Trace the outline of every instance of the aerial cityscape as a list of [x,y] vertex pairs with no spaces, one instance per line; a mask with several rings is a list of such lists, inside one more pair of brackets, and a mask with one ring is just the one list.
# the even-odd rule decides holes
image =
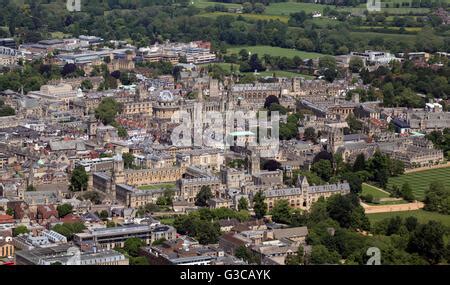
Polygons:
[[[450,261],[450,0],[131,0],[0,0],[0,265],[142,265],[267,265],[448,265]],[[270,279],[267,272],[252,272],[254,279]],[[189,272],[179,279],[189,279]]]

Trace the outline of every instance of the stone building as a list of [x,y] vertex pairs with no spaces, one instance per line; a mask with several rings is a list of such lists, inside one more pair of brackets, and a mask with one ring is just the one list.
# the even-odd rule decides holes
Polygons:
[[327,198],[333,195],[338,194],[344,195],[350,193],[350,187],[348,183],[341,183],[335,184],[314,186],[309,184],[306,177],[299,177],[295,188],[286,188],[265,190],[264,193],[269,210],[270,210],[274,207],[276,202],[280,200],[287,200],[291,207],[305,210],[309,210],[312,204],[322,197]]

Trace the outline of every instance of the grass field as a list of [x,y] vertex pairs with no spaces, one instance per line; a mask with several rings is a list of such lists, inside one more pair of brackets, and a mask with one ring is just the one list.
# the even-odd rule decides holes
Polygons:
[[[313,79],[316,77],[312,76],[298,73],[289,71],[275,70],[271,70],[273,71],[266,71],[258,73],[258,77],[274,76],[274,73],[276,77],[285,77],[289,78],[296,77],[302,77],[306,79]],[[233,71],[236,73],[240,73],[239,70],[239,65],[237,64],[225,63],[215,63],[211,65],[216,65],[221,67],[224,71],[231,72],[233,65]],[[209,65],[210,64],[205,64],[205,66]],[[249,72],[249,73],[253,73],[254,72]]]
[[445,186],[450,188],[450,168],[442,168],[438,169],[434,169],[413,173],[407,174],[389,179],[388,188],[390,188],[394,185],[398,185],[400,188],[405,182],[409,182],[414,194],[417,199],[421,200],[424,198],[424,194],[425,190],[429,188],[430,183],[434,181],[438,181],[443,182]]
[[149,191],[153,190],[157,190],[167,188],[176,188],[176,185],[172,183],[161,183],[163,184],[147,185],[138,187],[139,190],[149,190]]
[[207,7],[212,6],[219,4],[224,6],[228,8],[238,8],[242,6],[243,5],[232,3],[224,3],[211,1],[203,0],[192,0],[193,6],[194,6],[198,8],[203,9]]
[[310,59],[319,58],[324,56],[324,54],[310,52],[306,52],[293,49],[284,48],[268,46],[241,46],[237,47],[228,48],[228,55],[233,53],[238,54],[241,49],[245,49],[254,54],[258,54],[261,58],[264,54],[268,54],[272,56],[278,56],[292,58],[295,56],[298,56],[303,59]]
[[256,20],[278,20],[284,23],[287,23],[289,19],[289,16],[279,15],[258,14],[249,14],[245,13],[239,14],[227,12],[206,12],[208,13],[203,13],[198,16],[215,18],[219,16],[227,15],[236,17],[241,16],[247,19],[258,21]]
[[264,77],[268,76],[272,76],[275,75],[275,77],[285,77],[289,78],[296,77],[302,77],[306,79],[312,79],[316,78],[314,76],[306,75],[294,72],[286,71],[274,70],[276,71],[266,71],[258,73],[258,76]]
[[441,222],[448,227],[450,227],[450,215],[445,215],[433,212],[430,212],[422,210],[415,210],[417,211],[394,212],[385,213],[367,214],[367,218],[368,217],[372,225],[377,222],[387,218],[398,216],[402,218],[407,218],[405,217],[413,216],[417,218],[420,223],[426,223],[431,220],[435,220]]
[[[394,30],[397,31],[401,29],[400,27],[390,26],[386,27],[382,26],[357,26],[356,29],[362,29],[366,30],[373,29],[384,29],[386,28],[390,30]],[[422,29],[422,27],[404,27],[405,31],[410,32],[420,32]]]
[[369,194],[373,196],[373,198],[386,198],[390,197],[390,194],[387,193],[382,191],[375,187],[364,183],[362,186],[362,195],[367,195]]
[[301,11],[305,11],[306,13],[310,13],[318,11],[318,12],[322,12],[325,7],[327,7],[327,5],[316,4],[312,3],[285,2],[282,2],[278,3],[271,3],[268,7],[267,5],[265,12],[263,13],[270,15],[284,15],[288,16],[292,13],[300,12]]

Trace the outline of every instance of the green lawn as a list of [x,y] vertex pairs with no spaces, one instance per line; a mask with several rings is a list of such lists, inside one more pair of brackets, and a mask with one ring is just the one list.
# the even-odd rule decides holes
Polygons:
[[224,6],[228,8],[238,8],[242,6],[243,5],[232,3],[226,3],[218,2],[203,0],[193,0],[190,2],[194,4],[192,5],[198,8],[203,9],[207,7],[212,6],[219,4]]
[[175,220],[175,218],[162,218],[164,219],[160,219],[161,224],[168,225],[173,225],[173,224]]
[[138,189],[140,190],[157,190],[167,188],[176,188],[176,185],[173,183],[164,183],[160,184],[151,185],[139,186]]
[[447,187],[450,189],[450,168],[442,168],[438,169],[434,169],[413,173],[407,174],[389,179],[388,188],[392,188],[393,185],[398,185],[400,188],[405,182],[409,182],[409,183],[413,190],[413,192],[417,199],[421,200],[424,198],[424,194],[425,190],[429,188],[430,183],[434,181],[439,181],[443,183]]
[[268,54],[272,56],[278,56],[292,58],[295,56],[298,56],[303,59],[310,59],[319,58],[324,56],[324,54],[309,52],[301,51],[293,49],[276,47],[270,46],[265,46],[259,45],[261,46],[243,46],[228,48],[228,55],[233,53],[238,54],[241,49],[245,49],[254,54],[258,54],[261,58],[264,54]]
[[426,223],[431,220],[435,220],[441,222],[448,227],[450,227],[450,215],[445,215],[433,212],[430,212],[422,210],[416,210],[414,211],[395,212],[383,213],[367,214],[367,218],[368,217],[372,225],[377,222],[387,218],[398,216],[402,218],[407,218],[405,217],[413,216],[417,218],[420,223]]
[[286,71],[274,70],[276,71],[266,71],[258,73],[258,76],[264,77],[269,76],[273,76],[275,73],[275,77],[285,77],[289,78],[296,77],[302,77],[306,79],[312,79],[316,78],[314,76],[306,75],[294,72]]
[[278,20],[284,23],[287,23],[289,19],[289,16],[279,15],[256,14],[249,14],[245,13],[239,14],[227,12],[208,12],[198,15],[201,16],[206,17],[215,18],[219,16],[223,16],[225,15],[239,17],[237,16],[241,16],[247,19],[256,21],[259,20]]
[[[270,15],[284,15],[288,16],[292,13],[300,12],[301,11],[305,11],[306,13],[310,13],[318,11],[318,12],[322,12],[325,7],[328,5],[324,5],[312,3],[285,2],[280,2],[282,3],[271,3],[268,7],[267,5],[265,12],[263,13]],[[333,8],[335,7],[333,6],[329,6]],[[340,9],[338,10],[342,10],[344,9]]]
[[390,196],[389,194],[384,192],[373,186],[364,183],[362,186],[362,195],[366,195],[370,194],[374,197],[372,198],[389,198]]
[[[312,76],[298,73],[289,71],[275,70],[271,70],[273,71],[266,71],[258,73],[257,77],[261,77],[272,76],[275,74],[276,77],[285,77],[289,78],[296,77],[302,77],[306,79],[313,79],[316,77]],[[240,73],[239,70],[239,64],[223,63],[214,63],[211,65],[216,65],[221,67],[224,70],[228,72],[232,72],[232,65],[233,67],[233,71],[236,73]],[[209,64],[204,64],[204,66],[207,66],[211,64]],[[252,72],[248,72],[247,74],[254,73]]]
[[[394,30],[397,31],[401,29],[400,27],[390,26],[386,27],[382,26],[356,26],[355,29],[361,29],[365,30],[376,29],[384,29],[386,28],[390,30]],[[420,32],[422,29],[422,27],[404,27],[405,31],[410,32]]]

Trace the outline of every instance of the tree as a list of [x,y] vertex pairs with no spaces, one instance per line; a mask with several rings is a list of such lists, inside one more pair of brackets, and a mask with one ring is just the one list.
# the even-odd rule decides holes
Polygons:
[[355,172],[362,171],[366,169],[366,162],[365,155],[362,153],[360,153],[356,158],[354,163],[353,166],[353,171]]
[[393,159],[389,159],[388,161],[389,165],[389,169],[390,175],[391,176],[395,177],[404,174],[405,167],[403,162],[399,160]]
[[71,214],[73,210],[73,206],[70,204],[65,204],[57,206],[58,215],[60,218],[64,217],[69,214]]
[[76,72],[77,68],[75,64],[68,63],[66,64],[65,64],[61,72],[61,74],[63,77],[67,77],[67,76],[72,74]]
[[311,127],[309,127],[305,129],[304,134],[304,139],[307,140],[314,142],[317,140],[317,135],[315,129]]
[[138,238],[130,238],[126,240],[124,244],[124,249],[128,254],[129,255],[133,257],[137,257],[139,255],[139,251],[141,247],[145,246],[145,242],[142,239]]
[[289,201],[287,200],[279,200],[277,201],[276,201],[274,206],[271,211],[272,219],[274,221],[278,223],[289,224],[291,219],[291,209],[289,205]]
[[300,245],[298,249],[297,254],[293,255],[289,255],[286,257],[285,264],[288,265],[300,265],[304,264],[304,249],[302,245]]
[[248,201],[245,197],[241,197],[238,202],[238,211],[247,211],[248,209]]
[[218,240],[220,235],[220,226],[216,223],[207,222],[203,222],[203,223],[199,225],[200,229],[197,233],[196,237],[198,240],[200,244],[204,245],[217,243]]
[[310,263],[313,264],[338,264],[340,259],[340,258],[339,254],[335,251],[330,251],[323,245],[313,245],[312,250],[310,258]]
[[319,59],[319,68],[323,69],[327,69],[336,70],[337,65],[336,63],[336,59],[332,56],[324,56]]
[[11,208],[7,208],[6,213],[7,215],[14,216],[14,210]]
[[273,160],[269,160],[264,163],[263,168],[265,170],[271,171],[275,171],[279,169],[281,169],[281,163],[278,162],[278,161],[271,159]]
[[269,109],[270,108],[272,104],[276,104],[280,105],[280,103],[278,97],[274,95],[269,95],[271,96],[266,97],[265,101],[264,106],[265,109]]
[[253,198],[253,207],[255,214],[258,219],[260,219],[264,217],[267,211],[267,205],[265,202],[265,197],[262,191],[258,191]]
[[388,157],[382,154],[378,151],[376,151],[372,158],[369,160],[368,167],[373,176],[373,180],[379,184],[382,188],[385,188],[387,184],[389,176],[388,161]]
[[124,167],[127,169],[131,169],[133,166],[134,161],[134,157],[133,154],[129,153],[123,153],[122,156],[124,163]]
[[33,192],[37,191],[36,187],[33,185],[28,185],[26,189],[27,192]]
[[81,83],[80,88],[84,91],[88,90],[92,90],[93,88],[93,83],[89,80],[83,80]]
[[199,192],[196,197],[195,201],[195,205],[201,207],[205,207],[209,205],[207,203],[209,199],[213,198],[213,195],[210,187],[208,186],[202,186],[201,190]]
[[357,73],[364,67],[364,63],[362,59],[359,57],[351,57],[350,61],[349,62],[349,68],[353,73]]
[[444,256],[445,245],[444,241],[445,227],[439,222],[431,220],[426,224],[419,227],[414,233],[411,237],[408,244],[408,250],[412,252],[416,252],[425,259],[432,264],[438,264]]
[[102,210],[99,215],[99,218],[103,220],[104,221],[106,221],[109,216],[109,215],[108,211],[104,210]]
[[130,260],[130,265],[135,266],[141,266],[150,265],[146,257],[142,256],[137,256],[139,257],[131,257]]
[[64,236],[69,240],[72,240],[74,234],[79,233],[86,229],[85,225],[81,222],[76,222],[74,223],[68,223],[58,224],[53,227],[52,230]]
[[89,178],[83,166],[76,166],[72,173],[72,175],[70,181],[69,189],[73,192],[78,192],[87,190],[88,186],[88,180]]
[[126,139],[128,137],[128,133],[125,127],[120,125],[120,126],[117,127],[117,133],[120,138]]
[[244,246],[239,246],[235,251],[235,257],[236,257],[247,262],[249,264],[256,264],[260,263],[257,256],[248,248]]
[[450,214],[450,190],[446,188],[442,182],[438,181],[434,181],[430,184],[430,188],[425,191],[425,197],[424,204],[425,202],[424,210],[437,212],[442,214],[446,214],[446,215]]
[[251,70],[261,72],[261,71],[265,71],[266,69],[263,65],[258,56],[258,54],[254,54],[250,56],[249,63]]
[[27,227],[23,225],[20,225],[16,227],[13,230],[13,236],[16,237],[22,234],[26,234],[30,232],[29,231]]
[[109,97],[104,99],[103,99],[95,111],[95,115],[97,119],[101,120],[103,124],[107,125],[113,123],[115,120],[116,115],[119,113],[120,109],[119,103],[114,99]]
[[415,198],[411,187],[409,183],[407,182],[406,182],[402,185],[401,192],[401,196],[407,201],[411,202],[415,200]]
[[311,171],[317,174],[322,179],[327,182],[329,181],[333,174],[333,168],[330,161],[328,160],[319,160],[319,161],[313,164],[311,168]]
[[334,220],[338,222],[341,227],[346,228],[359,229],[368,230],[370,227],[370,223],[367,217],[365,216],[364,209],[360,206],[358,196],[349,194],[351,195],[334,195],[329,198],[326,202],[326,210],[329,217]]

